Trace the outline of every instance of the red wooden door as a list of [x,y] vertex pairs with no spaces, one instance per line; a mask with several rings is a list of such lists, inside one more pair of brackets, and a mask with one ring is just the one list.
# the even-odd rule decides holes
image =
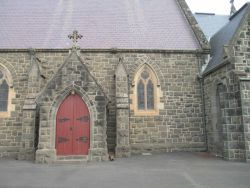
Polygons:
[[76,95],[71,95],[67,96],[60,106],[57,113],[56,124],[56,143],[57,155],[87,155],[90,143],[90,120],[88,108],[80,96],[75,94]]

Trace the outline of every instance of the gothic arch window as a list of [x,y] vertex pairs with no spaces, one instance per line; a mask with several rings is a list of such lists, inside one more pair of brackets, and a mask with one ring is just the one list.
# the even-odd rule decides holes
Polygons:
[[10,115],[10,113],[14,108],[13,104],[11,104],[11,99],[13,98],[14,94],[13,87],[13,83],[12,79],[10,75],[11,75],[7,68],[4,66],[0,64],[0,117],[9,117]]
[[159,112],[159,107],[160,99],[159,101],[160,93],[160,88],[157,77],[155,73],[151,67],[146,64],[140,68],[137,72],[134,79],[134,85],[133,83],[134,89],[132,101],[133,105],[132,109],[134,110],[135,115],[157,115]]

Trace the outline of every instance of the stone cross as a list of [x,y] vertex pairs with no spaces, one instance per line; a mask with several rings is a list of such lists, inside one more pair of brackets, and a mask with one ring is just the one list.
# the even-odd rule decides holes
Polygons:
[[75,31],[74,29],[73,34],[68,35],[68,38],[71,39],[72,39],[73,43],[73,47],[77,47],[78,38],[79,39],[83,38],[82,37],[82,35],[77,33],[79,32],[76,30]]
[[236,9],[234,5],[234,0],[230,0],[231,5],[230,16],[232,16],[236,11]]

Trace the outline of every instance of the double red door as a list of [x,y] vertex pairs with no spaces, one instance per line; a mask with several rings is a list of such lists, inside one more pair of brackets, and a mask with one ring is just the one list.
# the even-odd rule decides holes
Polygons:
[[70,94],[72,95],[67,96],[60,106],[57,113],[56,122],[56,145],[57,155],[87,155],[90,143],[90,118],[88,109],[86,105],[79,95],[75,94]]

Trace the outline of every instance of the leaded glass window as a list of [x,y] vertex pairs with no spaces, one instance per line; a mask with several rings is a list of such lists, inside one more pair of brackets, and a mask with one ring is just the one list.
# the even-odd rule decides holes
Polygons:
[[138,84],[138,109],[145,109],[145,95],[144,91],[145,93],[144,87],[145,87],[143,82],[141,79]]
[[151,80],[149,80],[147,84],[147,109],[152,109],[150,110],[154,109],[154,89],[153,84]]
[[137,84],[137,96],[138,110],[153,110],[154,108],[154,84],[152,80],[152,76],[147,68],[144,68],[139,77]]
[[2,72],[0,70],[0,110],[1,112],[6,111],[7,111],[8,101],[9,86],[8,85],[6,81]]

